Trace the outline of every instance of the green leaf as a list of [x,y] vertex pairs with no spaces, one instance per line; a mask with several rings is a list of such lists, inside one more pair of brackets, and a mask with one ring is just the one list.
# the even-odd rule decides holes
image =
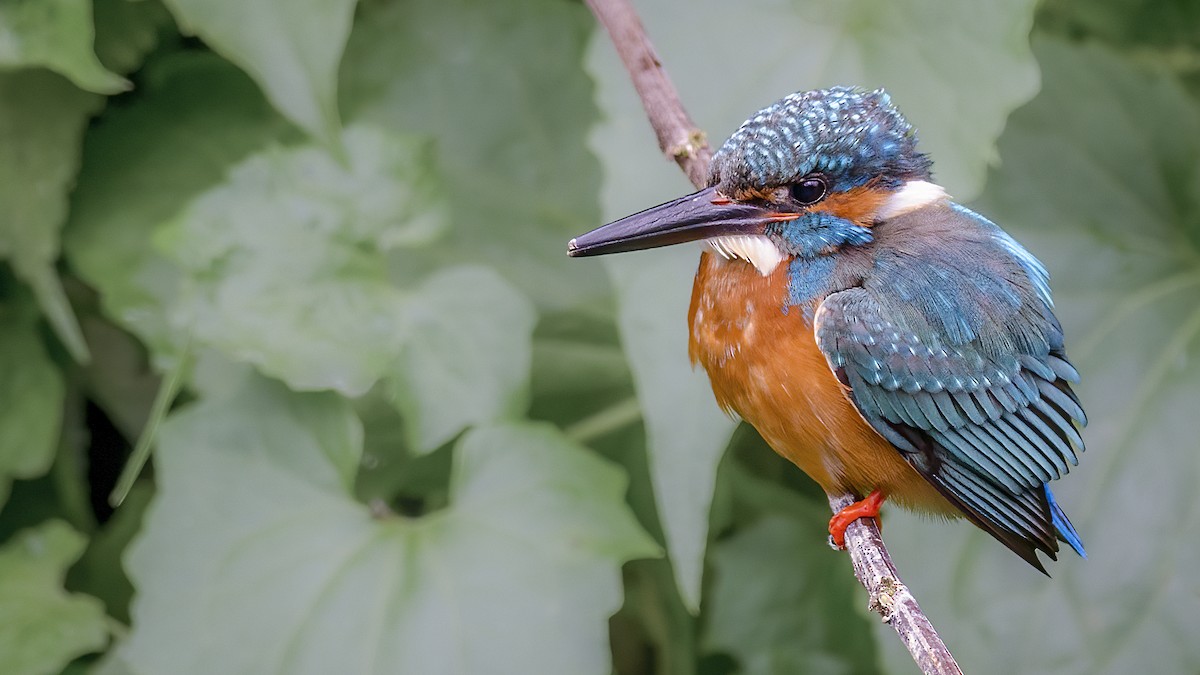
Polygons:
[[416,261],[405,258],[397,271],[407,280],[421,280],[437,267],[468,262],[492,265],[542,308],[564,308],[594,301],[607,290],[600,268],[579,265],[564,255],[568,237],[598,224],[597,188],[600,167],[585,146],[585,134],[597,116],[590,82],[580,63],[593,21],[582,4],[552,0],[513,0],[499,3],[468,0],[418,0],[365,4],[348,46],[342,74],[343,106],[348,118],[407,134],[416,133],[434,137],[439,164],[451,195],[451,234]]
[[185,31],[200,36],[218,52],[243,69],[260,85],[273,105],[289,119],[331,147],[340,147],[341,133],[336,99],[338,67],[352,22],[356,0],[246,0],[242,2],[228,2],[221,0],[164,0]]
[[164,7],[156,0],[93,0],[96,28],[95,51],[101,62],[115,72],[126,74],[136,70],[142,63],[144,58],[159,42],[160,31],[169,26],[173,27],[173,20]]
[[219,182],[233,163],[284,134],[286,123],[271,110],[251,81],[229,64],[209,54],[184,53],[147,67],[138,105],[108,110],[100,119],[101,123],[87,135],[79,184],[73,196],[70,220],[64,235],[64,249],[74,270],[88,283],[99,290],[106,314],[144,340],[158,359],[177,357],[184,340],[167,325],[165,309],[175,303],[182,275],[147,242],[155,230],[178,213],[193,198]]
[[12,478],[27,479],[43,475],[53,463],[58,445],[63,412],[64,386],[61,374],[46,353],[36,327],[36,317],[28,303],[7,303],[0,307],[0,505],[7,501]]
[[[743,675],[787,675],[795,673],[877,673],[869,625],[857,607],[865,603],[844,557],[821,543],[826,534],[818,524],[826,512],[817,504],[809,503],[790,517],[772,514],[714,545],[712,555],[714,582],[706,602],[707,620],[706,647],[737,657]],[[802,522],[796,515],[808,516]]]
[[533,330],[537,316],[529,300],[490,269],[478,267],[455,267],[441,271],[417,288],[404,311],[406,337],[391,389],[393,396],[405,417],[411,447],[418,452],[428,452],[444,444],[468,426],[522,414],[527,406]]
[[[755,46],[732,53],[726,49],[696,49],[696,36],[714,32],[714,17],[728,14],[727,4],[714,0],[697,3],[678,0],[642,6],[644,22],[693,117],[717,145],[755,110],[793,91],[837,84],[885,87],[920,132],[923,149],[933,155],[938,178],[961,198],[976,194],[1007,114],[1037,91],[1037,69],[1026,41],[1035,2],[946,3],[929,0],[776,3],[762,0],[739,4],[738,15],[771,17],[763,21],[721,21],[721,44]],[[685,373],[687,291],[694,273],[695,248],[616,260],[609,268],[622,301],[637,305],[621,309],[623,337],[632,363],[651,438],[649,450],[664,527],[680,587],[689,606],[697,608],[713,476],[732,425],[720,419],[703,379]],[[603,197],[605,220],[617,218],[692,191],[678,171],[662,156],[625,72],[607,39],[598,35],[588,59],[606,118],[595,130],[590,143],[606,167]],[[636,286],[628,281],[635,272],[640,278]]]
[[871,628],[878,618],[865,611],[867,600],[845,555],[823,545],[829,513],[823,491],[772,450],[749,425],[742,424],[735,435],[720,469],[711,527],[721,533],[710,549],[710,582],[706,588],[703,651],[736,658],[744,675],[775,673],[879,673],[878,650]]
[[623,503],[624,479],[619,471],[545,427],[512,424],[471,431],[457,448],[450,507],[418,519],[378,515],[351,499],[342,469],[361,452],[360,426],[343,400],[330,394],[297,394],[255,378],[228,400],[203,402],[176,415],[165,426],[157,460],[161,490],[126,561],[136,588],[134,629],[119,655],[140,672],[293,674],[338,672],[439,673],[609,673],[611,667],[606,634],[607,617],[620,606],[620,562],[656,552]]
[[[1036,44],[1046,83],[1042,95],[1013,115],[999,145],[1004,168],[993,174],[980,208],[1041,258],[1051,270],[1057,313],[1066,327],[1067,347],[1084,380],[1077,390],[1092,422],[1083,434],[1088,446],[1077,470],[1053,486],[1059,503],[1071,517],[1089,552],[1085,562],[1068,551],[1046,580],[974,528],[889,519],[884,530],[907,580],[967,672],[982,668],[997,672],[1078,673],[1194,672],[1200,667],[1200,648],[1192,618],[1200,587],[1193,565],[1200,554],[1200,513],[1194,508],[1200,456],[1196,451],[1195,415],[1200,406],[1200,174],[1200,106],[1163,72],[1137,68],[1105,48],[1073,46],[1046,40]],[[893,671],[904,672],[904,657],[893,652]]]
[[624,395],[632,391],[631,378],[621,346],[612,308],[606,302],[604,306],[592,308],[600,311],[549,313],[541,318],[535,336],[533,363],[534,395],[551,401],[613,393]]
[[301,389],[334,389],[352,396],[365,393],[398,356],[405,296],[388,281],[386,253],[393,248],[429,241],[442,225],[440,196],[430,178],[429,152],[423,144],[362,127],[348,130],[344,138],[346,166],[321,147],[269,148],[232,167],[225,182],[199,196],[157,234],[160,247],[187,276],[172,321],[180,332]]
[[[604,263],[616,290],[621,337],[642,409],[647,438],[647,455],[658,513],[680,596],[692,614],[699,611],[711,506],[717,470],[735,423],[718,409],[703,371],[695,371],[688,362],[686,314],[699,251],[691,245],[615,257]],[[606,121],[595,128],[589,142],[606,167],[602,199],[608,221],[692,190],[680,172],[660,155],[654,138],[625,71],[598,35],[587,64],[597,82],[597,98],[607,109]],[[578,261],[579,266],[599,266],[593,261]],[[640,161],[646,170],[631,170]],[[692,10],[679,9],[681,19]],[[652,10],[648,21],[659,15]]]
[[[120,655],[119,649],[115,648],[110,648],[99,660],[95,662],[91,668],[86,671],[89,675],[139,675]],[[66,672],[62,675],[69,675]]]
[[95,356],[91,363],[80,372],[83,387],[89,399],[104,410],[105,414],[124,437],[130,439],[136,438],[144,428],[160,385],[160,378],[148,362],[144,348],[134,337],[95,314],[81,314],[81,323],[85,337]]
[[694,614],[698,611],[713,489],[717,468],[736,423],[718,409],[703,370],[693,370],[687,356],[686,308],[695,267],[696,250],[689,246],[671,252],[631,255],[607,262],[619,300],[618,322],[645,421],[651,477],[664,535],[684,603]]
[[16,535],[0,549],[0,670],[13,675],[37,675],[57,673],[75,657],[101,649],[107,642],[106,620],[102,603],[90,596],[65,593],[61,587],[66,568],[78,558],[86,544],[84,538],[59,521],[48,521],[35,529],[25,530]]
[[149,481],[137,485],[122,504],[93,536],[78,562],[70,569],[67,579],[68,588],[84,592],[103,601],[107,609],[108,615],[124,623],[129,623],[129,606],[133,593],[133,588],[122,566],[122,557],[129,543],[141,528],[144,514],[153,494]]
[[96,93],[113,94],[128,88],[128,82],[103,67],[93,50],[95,34],[92,16],[92,4],[90,0],[8,0],[0,6],[0,70],[42,66],[55,71],[68,78],[79,87]]
[[1077,37],[1081,35],[1099,39],[1115,46],[1144,49],[1159,56],[1161,65],[1177,64],[1192,72],[1200,43],[1200,6],[1188,0],[1107,0],[1103,2],[1088,2],[1084,0],[1046,0],[1039,9],[1038,27],[1065,36]]
[[74,182],[79,165],[79,145],[88,120],[103,102],[101,98],[80,90],[56,74],[39,69],[8,73],[0,72],[0,146],[5,149],[0,155],[0,258],[8,258],[19,277],[31,286],[48,319],[75,359],[82,362],[88,359],[88,351],[73,313],[61,286],[54,265],[59,253],[59,234],[67,215],[67,195]]

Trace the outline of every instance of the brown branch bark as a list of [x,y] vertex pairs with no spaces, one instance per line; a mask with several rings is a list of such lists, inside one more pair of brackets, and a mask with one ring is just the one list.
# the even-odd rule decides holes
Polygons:
[[586,0],[588,6],[607,31],[630,76],[652,126],[657,136],[660,149],[677,163],[697,189],[705,187],[712,154],[703,131],[697,128],[684,108],[651,43],[633,6],[626,0]]
[[[928,675],[961,675],[961,671],[950,652],[906,585],[902,582],[883,540],[879,527],[874,520],[857,520],[847,528],[845,540],[855,575],[868,593],[870,610],[876,613],[895,630],[922,672]],[[835,513],[854,502],[854,495],[829,496],[830,507]]]
[[[682,106],[678,94],[662,66],[635,10],[628,0],[586,0],[588,6],[609,34],[631,78],[658,139],[660,149],[674,160],[698,189],[706,185],[711,153],[703,132],[697,128]],[[961,675],[961,671],[949,651],[907,587],[900,579],[875,522],[859,520],[851,524],[846,530],[846,545],[856,577],[868,592],[869,608],[894,628],[917,664],[926,675]],[[854,495],[829,496],[830,507],[835,512],[855,501]]]

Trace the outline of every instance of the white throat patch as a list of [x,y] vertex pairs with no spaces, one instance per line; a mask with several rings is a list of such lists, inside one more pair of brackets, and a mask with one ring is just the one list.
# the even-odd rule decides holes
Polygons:
[[948,199],[948,195],[941,186],[931,182],[918,180],[905,182],[903,186],[889,196],[887,200],[882,204],[875,214],[875,220],[885,220],[896,217],[942,200]]
[[753,265],[762,276],[768,276],[784,259],[784,255],[769,237],[761,235],[729,235],[707,239],[707,244],[714,251],[726,259],[740,259],[748,262]]

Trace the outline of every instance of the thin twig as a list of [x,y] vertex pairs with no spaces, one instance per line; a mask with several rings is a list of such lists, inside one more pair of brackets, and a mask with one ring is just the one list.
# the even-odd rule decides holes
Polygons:
[[[847,527],[845,540],[855,575],[868,593],[870,610],[876,613],[896,631],[922,672],[928,675],[961,675],[961,671],[950,652],[906,585],[901,580],[883,540],[876,521],[859,519]],[[847,495],[829,496],[830,507],[835,513],[854,502],[855,497]]]
[[[606,29],[631,77],[663,152],[673,158],[698,189],[706,185],[711,153],[703,133],[694,124],[682,106],[677,93],[661,64],[635,10],[628,0],[585,0],[592,12]],[[874,521],[858,520],[846,529],[846,546],[857,578],[868,592],[869,608],[895,629],[917,664],[926,675],[961,675],[961,671],[949,651],[905,584],[901,580]],[[829,496],[830,507],[836,512],[856,500],[852,495]]]
[[704,134],[690,118],[679,99],[677,91],[664,70],[634,8],[627,0],[586,0],[588,6],[607,31],[630,76],[652,126],[657,136],[660,149],[675,161],[697,188],[705,187],[712,154]]

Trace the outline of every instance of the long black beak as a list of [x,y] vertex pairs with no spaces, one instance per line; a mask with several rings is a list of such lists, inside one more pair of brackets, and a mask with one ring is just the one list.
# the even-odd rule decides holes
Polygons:
[[660,247],[712,237],[736,234],[762,234],[771,222],[795,219],[799,214],[774,212],[758,206],[736,202],[723,197],[713,186],[700,191],[643,211],[595,229],[570,241],[568,245],[568,255],[575,257],[592,256]]

